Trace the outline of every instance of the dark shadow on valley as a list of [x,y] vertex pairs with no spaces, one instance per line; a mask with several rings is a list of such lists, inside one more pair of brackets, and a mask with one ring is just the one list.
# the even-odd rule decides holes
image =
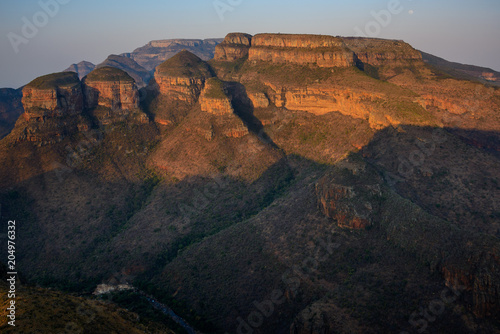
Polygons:
[[[51,172],[0,191],[1,216],[19,220],[19,267],[30,283],[81,293],[90,293],[96,285],[124,272],[142,289],[154,293],[188,319],[199,325],[234,331],[239,316],[245,317],[254,310],[253,301],[264,301],[274,289],[284,289],[281,276],[303,253],[307,255],[308,232],[324,237],[336,221],[321,215],[314,188],[324,174],[337,173],[335,168],[291,154],[272,166],[252,184],[222,175],[218,179],[192,176],[173,184],[159,183],[155,180],[106,182],[98,175],[77,169],[61,176]],[[397,128],[389,127],[378,131],[368,145],[345,159],[363,160],[385,180],[383,186],[470,235],[496,236],[496,248],[500,234],[500,214],[492,204],[500,202],[500,134],[495,132],[410,126]],[[345,246],[333,255],[331,262],[319,266],[319,274],[299,281],[300,294],[294,295],[287,291],[287,302],[264,321],[269,331],[262,329],[259,333],[288,333],[295,316],[307,307],[329,301],[342,308],[362,310],[349,315],[378,329],[390,331],[407,325],[407,319],[415,309],[410,306],[421,301],[422,293],[438,294],[444,287],[442,274],[418,261],[419,251],[388,241],[389,232],[377,224],[371,230],[353,232],[335,229],[341,243]],[[253,114],[253,107],[241,85],[234,83],[229,87],[236,112],[253,134],[260,136],[274,147],[279,147],[265,134],[263,125]],[[458,315],[445,313],[434,325],[464,334],[466,328]],[[426,287],[412,291],[401,283],[407,273],[410,280]],[[269,234],[273,230],[286,241],[274,250]],[[310,220],[318,223],[302,231],[298,226]],[[356,296],[356,285],[373,294]],[[473,297],[465,292],[459,301],[469,303]],[[421,282],[410,274],[412,269],[423,277]],[[500,309],[497,300],[489,305],[493,311]],[[199,315],[207,321],[198,323],[194,319]],[[369,271],[375,266],[381,266],[380,272]],[[393,314],[398,314],[397,320],[390,320]],[[418,235],[407,238],[419,241]],[[461,256],[460,250],[450,256]],[[3,225],[0,234],[7,233]],[[496,317],[494,312],[485,319]]]

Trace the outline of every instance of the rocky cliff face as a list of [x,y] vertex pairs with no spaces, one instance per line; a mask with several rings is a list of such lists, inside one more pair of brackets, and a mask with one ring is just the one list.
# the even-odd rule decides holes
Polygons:
[[223,82],[216,78],[212,78],[207,81],[204,89],[200,97],[199,101],[202,111],[217,115],[226,114],[232,114],[234,111],[230,99],[227,95],[227,93]]
[[249,51],[249,61],[262,61],[278,63],[290,63],[302,65],[316,65],[320,67],[348,67],[353,66],[356,62],[355,56],[353,52],[347,48],[342,39],[330,36],[308,35],[259,34],[253,37],[252,42],[252,46]]
[[412,61],[419,62],[423,62],[421,53],[403,41],[395,40],[389,40],[369,38],[342,38],[348,48],[354,51],[358,59],[365,64],[369,64],[375,66],[379,66],[388,65],[392,66],[405,65]]
[[248,96],[251,101],[254,108],[265,108],[269,107],[270,103],[269,98],[267,94],[263,92],[250,92],[252,91],[248,92]]
[[365,228],[372,225],[382,226],[387,234],[387,238],[403,249],[414,254],[429,265],[430,270],[441,272],[446,285],[455,290],[477,316],[497,318],[500,311],[500,250],[496,239],[485,234],[473,233],[460,229],[426,213],[417,205],[402,199],[387,188],[378,173],[367,164],[346,160],[338,168],[321,178],[316,185],[316,193],[319,209],[326,216],[333,219],[340,227],[354,229]]
[[462,291],[466,300],[476,316],[481,317],[492,317],[499,320],[500,308],[500,275],[499,271],[500,263],[500,250],[497,246],[482,250],[484,252],[471,251],[466,259],[462,259],[462,261],[446,261],[441,268],[441,272],[445,280],[448,287]]
[[364,229],[370,226],[377,221],[377,216],[380,208],[379,201],[382,196],[381,185],[381,179],[374,174],[356,182],[349,181],[349,174],[366,174],[365,167],[353,164],[348,166],[343,170],[339,170],[334,173],[335,177],[329,176],[323,177],[316,185],[316,194],[320,211],[326,216],[335,220],[338,226],[353,229]]
[[137,87],[133,78],[123,71],[115,68],[107,67],[102,67],[91,72],[84,80],[85,93],[87,106],[89,108],[95,108],[99,106],[112,109],[131,110],[139,108],[139,95]]
[[107,124],[119,117],[127,116],[133,110],[135,119],[140,122],[148,122],[147,116],[138,110],[139,106],[139,94],[133,79],[123,71],[115,68],[103,67],[92,72],[84,78],[83,83],[80,81],[77,73],[67,72],[57,73],[40,77],[36,79],[24,87],[22,101],[25,111],[21,119],[16,125],[15,132],[16,140],[36,142],[42,145],[60,142],[68,135],[90,129],[91,124],[83,115],[84,110],[88,110],[98,119],[101,124]]
[[383,96],[376,94],[359,91],[345,90],[330,88],[320,85],[312,85],[304,88],[281,86],[275,85],[269,82],[265,82],[265,85],[270,88],[269,93],[271,101],[279,108],[285,108],[291,110],[300,110],[307,111],[316,115],[322,115],[334,111],[338,111],[344,114],[358,118],[368,118],[370,111],[367,106],[363,104],[363,101],[374,101]]
[[182,101],[191,104],[196,102],[204,86],[205,81],[212,76],[209,66],[197,56],[187,51],[182,51],[175,56],[164,62],[157,68],[154,76],[156,84],[160,94],[167,96],[173,99]]
[[91,111],[101,124],[109,124],[118,118],[123,118],[128,116],[132,112],[136,112],[137,121],[145,124],[148,120],[147,116],[139,110],[139,92],[134,79],[125,72],[119,69],[110,67],[103,67],[95,70],[88,75],[83,81],[86,101],[86,105]]
[[82,86],[77,74],[68,72],[63,72],[44,76],[36,79],[24,87],[22,102],[25,110],[23,117],[25,122],[21,122],[19,126],[24,128],[21,135],[18,139],[22,141],[26,140],[35,142],[48,143],[58,142],[64,138],[64,136],[75,131],[79,128],[89,128],[80,116],[84,107],[84,102]]
[[226,36],[223,42],[216,46],[215,51],[214,59],[222,61],[233,61],[247,57],[251,46],[252,36],[248,34],[240,33],[231,33]]
[[421,53],[410,45],[402,41],[396,40],[388,40],[369,38],[356,38],[342,38],[346,45],[356,54],[357,62],[357,66],[371,75],[381,79],[385,79],[399,74],[405,69],[413,71],[418,71],[422,68],[424,64]]
[[188,131],[198,133],[210,141],[217,135],[221,135],[225,137],[239,138],[244,136],[249,133],[248,129],[240,118],[235,114],[230,95],[228,94],[228,90],[225,83],[216,78],[211,78],[206,81],[205,86],[199,98],[199,103],[202,113],[197,117],[196,121],[192,123],[186,128]]
[[52,117],[73,116],[81,113],[83,109],[83,100],[82,87],[78,76],[74,73],[59,73],[41,77],[33,81],[24,87],[22,100],[25,110],[24,117],[28,120],[37,118],[40,122],[44,117]]

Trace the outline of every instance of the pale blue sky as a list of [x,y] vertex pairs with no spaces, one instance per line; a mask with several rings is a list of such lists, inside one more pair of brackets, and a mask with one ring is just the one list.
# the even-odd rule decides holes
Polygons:
[[[40,0],[45,3],[57,1],[64,3],[53,17],[48,17],[46,25],[39,0],[0,0],[0,87],[18,87],[27,83],[37,76],[62,70],[74,63],[84,60],[99,63],[109,55],[132,51],[153,39],[224,37],[228,32],[241,31],[253,34],[261,32],[310,33],[349,36],[356,35],[356,27],[364,31],[367,24],[376,20],[370,13],[387,9],[390,2],[399,1],[402,12],[391,16],[390,24],[381,27],[376,37],[402,39],[419,49],[450,60],[489,67],[500,72],[500,0],[356,0],[346,1],[308,0],[267,1],[259,0],[201,0],[179,1],[151,0]],[[33,24],[35,15],[42,27],[18,46],[19,53],[15,52],[9,39],[14,34],[23,38],[23,17]],[[219,17],[213,3],[225,3],[232,8]]]

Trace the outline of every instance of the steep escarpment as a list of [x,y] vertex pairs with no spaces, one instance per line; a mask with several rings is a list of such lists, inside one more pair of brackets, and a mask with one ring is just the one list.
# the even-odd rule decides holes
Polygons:
[[206,83],[204,90],[202,92],[199,100],[202,111],[207,112],[213,114],[230,114],[234,112],[232,107],[231,102],[227,94],[227,90],[224,83],[220,80],[216,78],[210,78]]
[[233,61],[237,60],[242,59],[248,56],[249,50],[251,46],[252,35],[241,33],[230,33],[225,37],[224,41],[216,46],[215,50],[214,59],[224,61]]
[[148,119],[146,115],[139,111],[139,93],[134,79],[125,72],[119,69],[111,67],[102,67],[93,71],[84,78],[83,82],[85,93],[86,105],[101,124],[108,124],[121,117],[122,118],[135,111],[140,122],[147,122]]
[[24,108],[23,120],[19,122],[16,126],[18,134],[18,140],[45,143],[51,143],[60,141],[67,135],[79,129],[87,129],[89,126],[81,116],[84,106],[84,100],[82,86],[77,74],[68,72],[62,72],[45,76],[35,79],[23,88],[23,96],[22,101]]
[[[334,37],[272,34],[255,46],[255,36],[230,34],[217,50],[217,58],[207,63],[186,50],[162,64],[137,105],[131,77],[117,69],[98,69],[83,80],[81,114],[77,114],[62,101],[74,100],[64,79],[55,84],[55,98],[39,93],[40,99],[27,100],[31,113],[58,125],[82,118],[92,121],[92,131],[69,127],[62,143],[48,146],[0,140],[1,215],[19,219],[19,264],[31,283],[65,289],[81,294],[94,291],[100,283],[125,282],[155,296],[201,332],[292,333],[296,334],[424,332],[453,333],[497,333],[499,308],[499,159],[476,140],[482,136],[493,147],[500,129],[498,89],[444,77],[412,57],[413,51],[396,41],[374,41],[364,58],[349,66],[319,66],[301,55],[337,51],[339,39]],[[280,60],[249,60],[252,48],[287,54]],[[129,118],[143,109],[156,123],[138,124]],[[297,61],[282,60],[297,52]]]
[[290,63],[302,65],[315,65],[328,68],[335,67],[349,67],[355,65],[355,56],[353,52],[347,48],[342,39],[331,36],[309,35],[266,34],[258,34],[252,38],[252,46],[249,51],[249,61],[263,61],[277,63]]
[[[252,37],[239,33],[228,35],[226,40],[216,47],[217,56],[211,63],[218,76],[227,81],[237,81],[245,85],[246,91],[255,108],[281,108],[293,111],[306,111],[319,116],[334,112],[361,119],[368,119],[371,126],[376,130],[389,125],[406,124],[434,124],[433,116],[420,102],[413,93],[386,83],[381,83],[372,72],[380,68],[381,72],[396,69],[401,72],[413,71],[417,63],[423,64],[419,53],[404,42],[375,40],[368,43],[361,40],[357,41],[358,50],[364,51],[364,62],[370,62],[363,71],[359,71],[360,59],[348,46],[347,40],[354,46],[354,41],[331,36],[305,35],[260,34]],[[323,56],[325,52],[334,56],[329,58]],[[286,56],[275,55],[275,51]],[[233,51],[228,51],[227,46]],[[363,43],[364,49],[360,47]]]
[[[389,240],[408,252],[413,254],[429,266],[430,270],[440,272],[446,285],[451,288],[459,290],[462,298],[477,316],[497,318],[500,313],[500,248],[496,238],[486,234],[471,232],[449,223],[429,214],[413,202],[404,199],[387,188],[382,179],[370,165],[346,162],[343,169],[334,170],[316,183],[316,193],[320,210],[328,217],[332,218],[339,226],[357,229],[375,225],[383,228]],[[405,217],[411,217],[408,221]]]
[[357,38],[354,37],[342,39],[348,47],[356,54],[357,60],[357,66],[371,75],[385,79],[400,73],[406,69],[415,72],[421,70],[424,65],[421,53],[403,41],[395,40],[389,40],[370,38]]
[[160,94],[191,104],[196,102],[204,86],[205,80],[212,76],[209,66],[197,56],[187,51],[181,51],[173,57],[158,66],[155,72],[155,81],[158,86]]

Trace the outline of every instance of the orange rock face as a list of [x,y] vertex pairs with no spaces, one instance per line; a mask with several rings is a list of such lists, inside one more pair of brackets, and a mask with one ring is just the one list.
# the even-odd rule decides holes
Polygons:
[[342,39],[330,36],[306,35],[259,34],[253,37],[252,41],[252,45],[249,51],[249,61],[262,61],[278,63],[289,63],[303,65],[316,65],[320,67],[347,67],[354,66],[356,62],[354,53],[346,47]]
[[394,40],[387,40],[368,38],[342,38],[347,47],[354,51],[358,59],[365,64],[369,64],[375,66],[381,66],[388,65],[393,66],[408,65],[408,62],[413,61],[423,63],[422,56],[420,52],[412,47],[408,44],[402,41]]
[[224,61],[234,61],[243,58],[247,56],[251,45],[252,37],[251,35],[240,33],[232,33],[227,35],[224,41],[220,44],[216,46],[214,59]]
[[76,73],[56,73],[35,79],[23,88],[23,96],[22,101],[25,111],[23,115],[24,122],[19,123],[19,126],[23,127],[19,141],[25,141],[36,142],[42,144],[49,144],[59,142],[68,134],[78,130],[80,128],[84,130],[89,127],[81,117],[84,106],[84,101],[81,83]]
[[251,101],[254,108],[265,108],[269,107],[270,103],[269,99],[265,93],[261,92],[250,92],[249,91],[248,96]]
[[81,113],[83,109],[83,97],[81,85],[79,83],[71,86],[65,86],[48,89],[39,89],[26,86],[23,90],[23,95],[22,102],[25,109],[24,117],[28,120],[36,118],[51,117],[59,117],[64,116],[77,115]]
[[290,110],[298,110],[307,111],[316,115],[323,115],[329,112],[338,111],[344,114],[358,118],[364,118],[368,117],[370,110],[361,102],[369,100],[373,101],[383,96],[375,94],[370,94],[363,92],[357,92],[349,90],[340,90],[332,88],[320,86],[311,86],[302,88],[280,87],[274,85],[270,83],[265,83],[271,90],[271,94],[270,98],[277,107],[284,107]]
[[202,111],[207,112],[213,114],[232,114],[234,111],[231,104],[229,99],[225,99],[209,98],[202,95],[199,100],[201,107]]
[[137,88],[135,82],[107,81],[85,81],[85,91],[87,106],[90,108],[94,108],[98,106],[114,109],[131,110],[139,108],[139,93]]
[[178,77],[174,77],[163,75],[157,72],[155,75],[155,80],[157,84],[160,94],[182,101],[189,103],[195,103],[199,96],[203,88],[205,80],[204,78],[196,78]]
[[197,101],[202,90],[205,84],[205,81],[213,76],[209,66],[197,56],[187,51],[182,51],[156,68],[154,76],[156,88],[160,94],[174,100],[185,102],[189,104],[193,104]]
[[208,113],[217,115],[232,114],[235,112],[232,106],[230,97],[227,94],[226,89],[223,82],[217,79],[208,80],[200,97],[199,102],[201,106],[201,110]]

